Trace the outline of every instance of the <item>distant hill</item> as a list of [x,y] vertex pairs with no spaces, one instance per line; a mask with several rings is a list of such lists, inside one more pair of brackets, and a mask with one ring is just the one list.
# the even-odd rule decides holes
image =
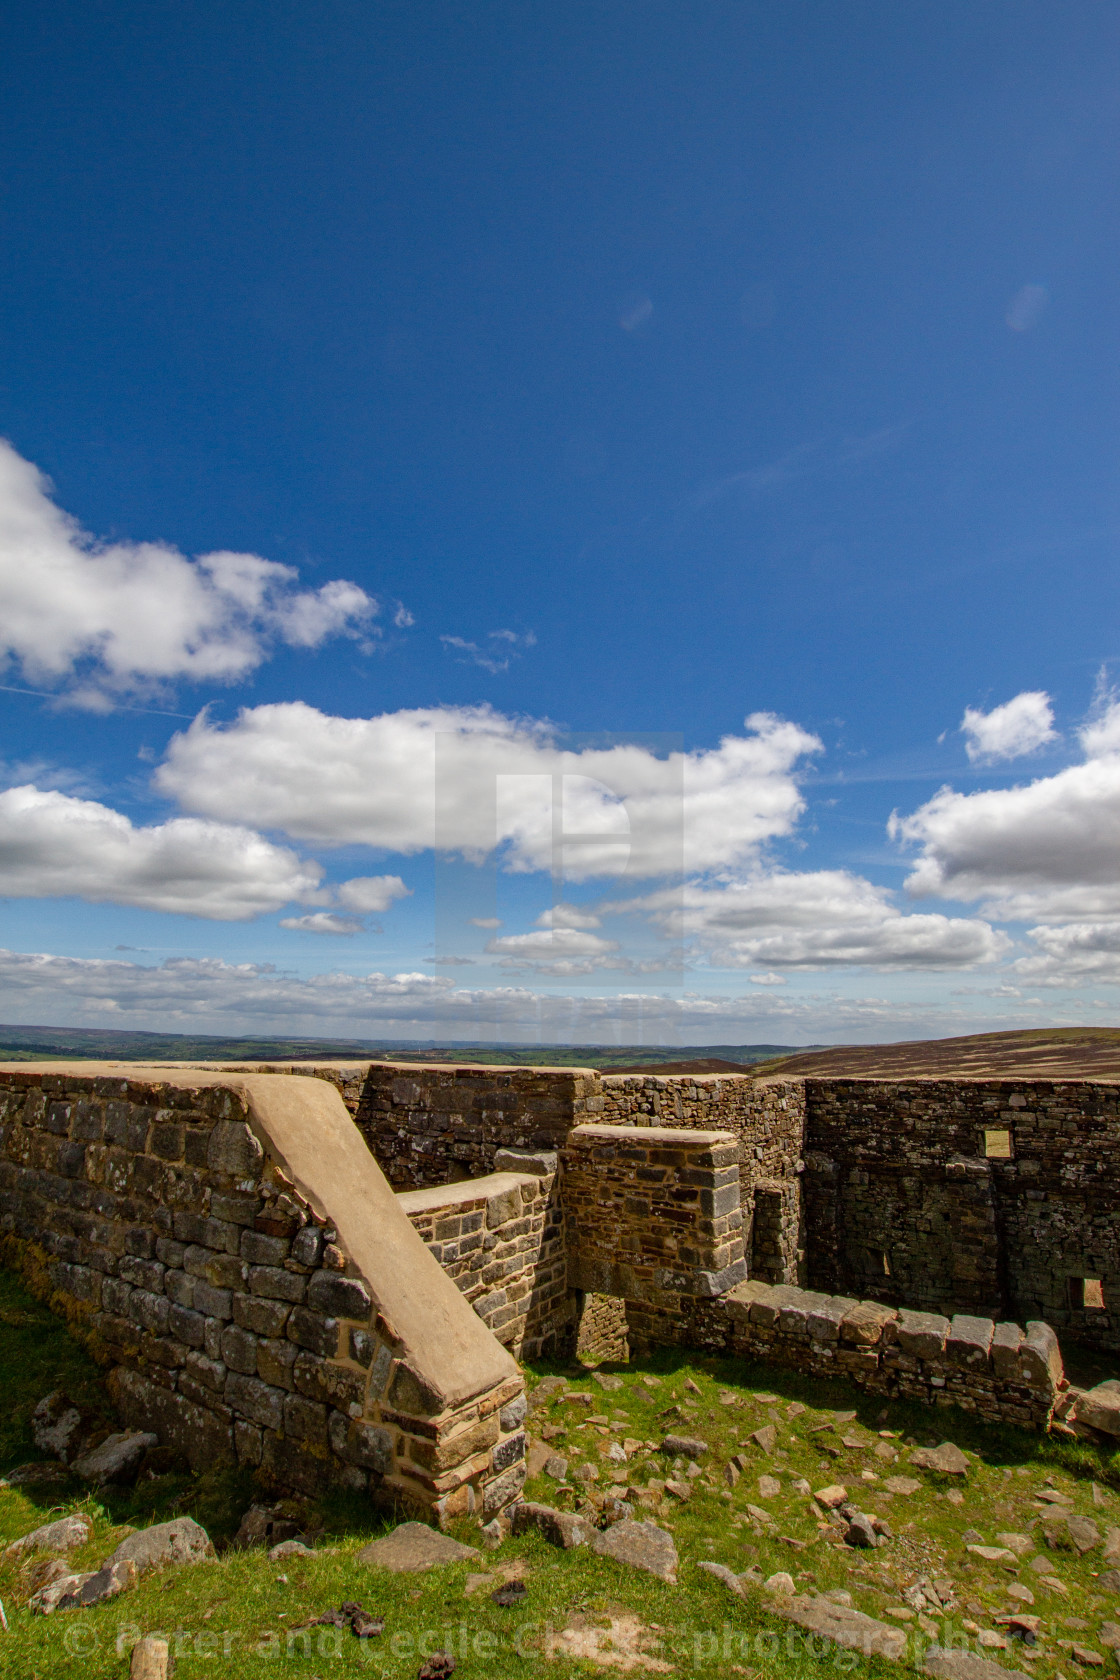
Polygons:
[[881,1045],[844,1046],[796,1052],[759,1065],[753,1071],[760,1074],[879,1078],[944,1077],[1102,1078],[1120,1080],[1120,1029],[1088,1027],[1031,1029]]
[[617,1065],[652,1067],[663,1063],[717,1057],[733,1069],[786,1054],[799,1047],[773,1045],[680,1047],[527,1046],[473,1041],[468,1043],[403,1040],[343,1040],[296,1037],[224,1037],[212,1035],[159,1033],[119,1030],[0,1025],[0,1061],[79,1059],[144,1062],[362,1060],[385,1059],[434,1063],[448,1062],[514,1066],[588,1066],[612,1069]]

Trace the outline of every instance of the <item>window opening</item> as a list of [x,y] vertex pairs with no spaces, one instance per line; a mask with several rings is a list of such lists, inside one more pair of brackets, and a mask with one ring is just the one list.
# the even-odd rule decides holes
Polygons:
[[1105,1310],[1105,1304],[1102,1280],[1087,1277],[1083,1278],[1074,1277],[1069,1280],[1070,1284],[1071,1305],[1075,1308],[1091,1310]]
[[1010,1131],[1005,1129],[985,1129],[983,1136],[984,1140],[984,1154],[987,1159],[1010,1159],[1012,1155]]

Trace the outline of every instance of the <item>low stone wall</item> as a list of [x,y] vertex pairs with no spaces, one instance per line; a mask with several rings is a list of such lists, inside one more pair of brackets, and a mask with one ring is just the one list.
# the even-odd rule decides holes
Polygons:
[[479,1179],[398,1194],[398,1202],[436,1260],[499,1340],[519,1358],[560,1357],[573,1351],[577,1330],[577,1298],[568,1285],[562,1212],[557,1193],[557,1158],[554,1154],[520,1155],[504,1150],[496,1158],[505,1169],[529,1165],[533,1171],[504,1170]]
[[738,1143],[729,1133],[681,1129],[584,1125],[572,1130],[562,1155],[569,1280],[573,1287],[655,1305],[663,1298],[689,1294],[715,1295],[745,1278],[738,1170]]
[[416,1505],[441,1521],[477,1509],[491,1512],[516,1495],[524,1478],[524,1385],[514,1362],[469,1307],[414,1231],[350,1120],[335,1087],[318,1079],[141,1069],[101,1073],[82,1066],[0,1068],[0,1240],[5,1255],[111,1370],[108,1385],[126,1421],[185,1451],[196,1466],[246,1463],[275,1485],[308,1488],[335,1480],[380,1500]]
[[824,1377],[845,1378],[875,1394],[915,1399],[930,1405],[956,1405],[987,1419],[1045,1430],[1058,1398],[1063,1369],[1057,1337],[1049,1324],[1033,1322],[1026,1327],[968,1315],[947,1317],[750,1280],[713,1301],[688,1303],[677,1327],[683,1342]]

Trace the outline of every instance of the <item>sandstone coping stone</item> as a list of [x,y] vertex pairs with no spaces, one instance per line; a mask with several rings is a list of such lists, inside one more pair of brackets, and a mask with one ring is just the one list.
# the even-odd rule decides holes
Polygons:
[[764,1299],[769,1293],[773,1286],[763,1280],[749,1279],[733,1287],[723,1298],[723,1303],[730,1318],[742,1322],[750,1318],[752,1304],[757,1300]]
[[898,1317],[897,1309],[875,1302],[863,1301],[855,1303],[843,1316],[840,1329],[840,1338],[843,1342],[860,1347],[870,1347],[880,1342],[887,1325],[892,1324]]
[[1026,1339],[1020,1349],[1020,1367],[1027,1380],[1040,1386],[1056,1386],[1063,1376],[1063,1365],[1057,1336],[1052,1327],[1043,1321],[1028,1321],[1026,1327]]
[[141,1530],[122,1541],[107,1561],[105,1568],[124,1561],[133,1562],[140,1574],[174,1565],[200,1562],[215,1557],[214,1548],[205,1529],[192,1518],[185,1516]]
[[367,1566],[383,1568],[393,1572],[418,1572],[481,1558],[480,1552],[421,1522],[402,1523],[388,1534],[362,1548],[357,1555],[357,1560]]
[[833,1296],[824,1299],[823,1304],[808,1311],[806,1327],[811,1340],[824,1343],[837,1343],[840,1338],[841,1327],[846,1317],[859,1303],[851,1297]]
[[768,1286],[755,1297],[751,1305],[750,1314],[751,1322],[764,1327],[774,1327],[778,1324],[783,1308],[796,1305],[805,1292],[791,1285]]
[[606,1530],[594,1532],[592,1548],[596,1553],[629,1567],[643,1570],[672,1585],[677,1583],[678,1556],[672,1536],[652,1522],[623,1519]]
[[809,1332],[809,1316],[825,1307],[829,1299],[826,1295],[808,1290],[797,1290],[794,1297],[783,1304],[779,1314],[778,1327],[782,1333],[790,1335],[807,1336]]
[[494,1162],[495,1173],[507,1172],[538,1177],[552,1177],[558,1170],[559,1158],[557,1152],[540,1150],[528,1151],[505,1148],[495,1151]]
[[995,1325],[990,1351],[992,1367],[995,1376],[1002,1381],[1014,1380],[1019,1374],[1019,1353],[1024,1334],[1020,1326],[1012,1322],[1000,1322]]
[[987,1364],[995,1329],[994,1323],[991,1319],[956,1313],[951,1320],[950,1332],[946,1344],[946,1356],[951,1363],[960,1367],[981,1367]]
[[899,1311],[897,1319],[886,1334],[884,1339],[896,1341],[904,1353],[927,1360],[939,1359],[944,1351],[950,1328],[950,1321],[942,1315],[903,1308]]

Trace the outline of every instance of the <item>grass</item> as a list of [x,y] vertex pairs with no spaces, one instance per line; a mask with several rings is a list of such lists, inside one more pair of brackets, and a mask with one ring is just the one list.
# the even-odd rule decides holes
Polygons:
[[[131,1644],[141,1632],[164,1631],[177,1649],[176,1680],[208,1676],[416,1676],[424,1652],[449,1643],[461,1676],[535,1679],[542,1665],[541,1641],[572,1627],[641,1624],[649,1658],[677,1674],[772,1674],[795,1680],[852,1670],[901,1672],[849,1652],[808,1652],[757,1592],[740,1602],[696,1565],[703,1559],[795,1574],[800,1589],[846,1588],[859,1608],[882,1618],[919,1573],[953,1579],[961,1605],[948,1620],[961,1640],[964,1620],[990,1629],[1015,1577],[1030,1586],[1044,1634],[1032,1659],[1015,1650],[988,1654],[1050,1680],[1078,1673],[1060,1639],[1077,1639],[1111,1657],[1096,1637],[1105,1618],[1120,1617],[1120,1602],[1099,1588],[1100,1553],[1045,1553],[1068,1596],[1041,1585],[1025,1559],[1016,1576],[967,1555],[962,1535],[971,1526],[989,1542],[1002,1530],[1024,1531],[1040,1516],[1033,1495],[1048,1479],[1103,1528],[1120,1520],[1120,1460],[1084,1444],[977,1425],[962,1414],[897,1403],[884,1408],[842,1385],[825,1385],[768,1368],[666,1353],[639,1364],[600,1368],[621,1378],[621,1388],[605,1392],[583,1367],[559,1367],[567,1388],[533,1413],[531,1432],[558,1431],[548,1445],[576,1464],[594,1463],[603,1489],[612,1467],[599,1450],[615,1440],[659,1443],[666,1431],[701,1436],[710,1446],[688,1500],[639,1511],[672,1531],[680,1556],[679,1586],[672,1587],[581,1549],[561,1554],[532,1534],[487,1551],[474,1524],[460,1524],[455,1537],[480,1547],[482,1559],[414,1577],[370,1570],[355,1559],[360,1546],[392,1526],[392,1519],[355,1500],[323,1500],[303,1514],[320,1532],[314,1557],[271,1564],[264,1552],[222,1552],[216,1561],[146,1577],[135,1590],[92,1610],[34,1619],[26,1610],[30,1569],[0,1562],[0,1592],[11,1626],[0,1638],[0,1672],[28,1680],[124,1676]],[[82,1568],[100,1564],[126,1530],[185,1511],[201,1520],[221,1549],[254,1493],[243,1477],[167,1473],[113,1503],[89,1497],[78,1484],[48,1490],[0,1488],[0,1546],[56,1514],[84,1508],[96,1519],[93,1541],[73,1559]],[[88,1403],[99,1399],[100,1375],[54,1319],[30,1299],[10,1274],[0,1273],[0,1470],[32,1457],[29,1415],[40,1395],[59,1385]],[[815,1488],[839,1480],[863,1507],[887,1516],[896,1537],[878,1550],[860,1553],[834,1544],[790,1484],[801,1475]],[[906,1469],[907,1442],[947,1438],[974,1456],[957,1504],[951,1480]],[[330,1629],[288,1630],[348,1599],[385,1618],[385,1633],[366,1644]],[[672,1475],[661,1454],[639,1445],[627,1465],[632,1488]],[[523,1576],[527,1595],[511,1609],[494,1605],[489,1594],[510,1573]],[[540,1473],[528,1484],[528,1496],[571,1507],[577,1498]],[[769,1459],[743,1441],[776,1416],[778,1448]],[[560,1655],[547,1668],[556,1674],[612,1672],[586,1658]],[[883,1480],[902,1471],[922,1481],[918,1494],[889,1496]],[[743,1450],[751,1462],[733,1492],[722,1478],[729,1456]],[[811,1435],[837,1408],[857,1411],[857,1421]],[[782,1481],[781,1495],[761,1499],[757,1478],[767,1472]],[[773,1528],[751,1518],[747,1502],[774,1512]],[[910,1660],[927,1641],[914,1620],[898,1624],[915,1634]],[[543,1364],[528,1371],[531,1384],[557,1369]],[[561,1398],[572,1389],[592,1396],[591,1405]],[[470,1574],[491,1576],[468,1595]],[[1062,1625],[1070,1616],[1088,1624],[1082,1631]]]

